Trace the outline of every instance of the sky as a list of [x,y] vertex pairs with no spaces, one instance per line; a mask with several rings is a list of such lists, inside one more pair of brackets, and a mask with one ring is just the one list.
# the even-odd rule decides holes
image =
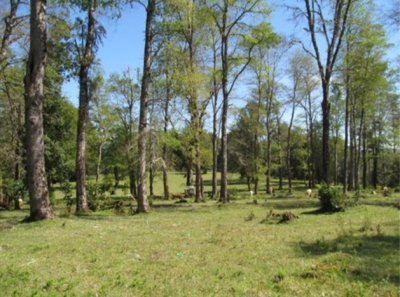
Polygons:
[[[143,67],[144,46],[145,12],[142,6],[137,5],[131,9],[124,10],[121,18],[117,20],[101,20],[101,22],[106,29],[107,33],[106,37],[103,41],[103,45],[99,49],[97,56],[101,62],[101,66],[104,72],[105,77],[114,72],[121,73],[129,67],[132,70]],[[78,86],[77,81],[73,80],[63,85],[63,94],[76,106],[78,106]],[[275,27],[275,32],[280,33],[288,33],[288,28],[292,29],[292,25],[288,26],[285,22],[288,15],[284,16],[281,10],[279,13],[273,14],[273,18],[272,22]]]
[[[127,9],[122,13],[122,17],[118,20],[100,19],[102,25],[106,28],[107,34],[102,46],[100,46],[97,56],[100,60],[104,76],[107,77],[114,72],[121,73],[129,67],[133,71],[138,68],[142,69],[143,65],[144,48],[145,11],[142,6],[136,5],[135,7]],[[271,16],[271,22],[276,33],[290,35],[296,32],[293,24],[288,21],[291,13],[282,8],[277,7]],[[76,81],[72,80],[64,85],[63,90],[64,95],[76,106],[78,106],[78,85]],[[390,42],[397,44],[390,52],[394,56],[400,52],[400,31],[389,34]],[[376,0],[383,4],[387,4],[387,0]]]

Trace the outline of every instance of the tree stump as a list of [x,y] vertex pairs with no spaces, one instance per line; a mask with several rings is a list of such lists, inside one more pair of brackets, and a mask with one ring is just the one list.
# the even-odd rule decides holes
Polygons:
[[299,217],[295,215],[291,212],[286,212],[282,214],[282,219],[278,222],[281,223],[286,222],[292,220],[296,218],[297,218]]

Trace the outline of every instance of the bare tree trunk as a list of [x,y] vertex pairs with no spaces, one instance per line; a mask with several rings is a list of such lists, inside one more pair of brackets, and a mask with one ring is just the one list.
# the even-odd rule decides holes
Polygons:
[[156,6],[156,0],[148,0],[146,11],[146,24],[145,35],[144,58],[143,73],[141,89],[140,104],[139,127],[138,147],[139,161],[139,165],[138,176],[139,180],[137,206],[137,213],[147,213],[151,211],[150,205],[147,197],[146,186],[146,141],[147,119],[149,95],[149,87],[151,75],[152,54],[151,54],[153,38],[152,27]]
[[[169,107],[171,99],[171,93],[170,84],[169,86],[170,80],[169,73],[170,72],[166,71],[166,80],[167,82],[166,97],[164,109],[164,133],[167,134],[168,130],[168,125],[170,120]],[[164,144],[162,149],[163,167],[163,178],[164,200],[168,200],[170,195],[169,190],[168,178],[167,157],[167,146],[168,145]]]
[[218,96],[216,79],[214,79],[214,90],[213,115],[213,124],[212,145],[213,164],[212,173],[212,198],[216,198],[218,195],[218,184],[217,180],[218,164],[218,131],[217,116],[218,110],[217,106],[218,102]]
[[81,58],[79,76],[79,99],[78,122],[77,142],[76,165],[76,177],[77,181],[76,186],[76,212],[80,213],[89,211],[87,200],[86,191],[86,167],[85,163],[86,145],[86,134],[88,118],[88,113],[90,97],[90,87],[89,70],[92,64],[94,58],[93,55],[93,49],[95,41],[95,18],[96,0],[91,0],[88,4],[88,19],[86,39],[83,57]]
[[[331,104],[329,96],[331,78],[335,63],[338,56],[343,38],[347,25],[347,18],[350,12],[350,8],[355,0],[348,0],[338,1],[333,5],[325,9],[332,8],[333,23],[333,27],[331,31],[327,29],[325,21],[325,10],[320,1],[314,0],[303,0],[306,8],[305,13],[308,22],[307,31],[309,32],[314,52],[312,55],[315,59],[317,63],[321,80],[321,84],[323,97],[321,105],[322,109],[322,180],[329,186],[331,177],[330,166],[330,108]],[[315,35],[321,31],[325,38],[327,47],[326,51],[327,55],[323,64],[323,59],[320,54],[320,46]]]
[[95,196],[98,197],[98,187],[101,173],[101,169],[102,153],[102,149],[104,145],[103,141],[99,146],[98,149],[98,156],[96,168],[96,174],[95,181],[96,185]]
[[331,181],[330,162],[330,107],[331,105],[329,97],[329,84],[323,83],[323,98],[321,106],[322,106],[322,175],[323,181],[329,186]]
[[292,192],[292,177],[291,158],[291,131],[294,119],[295,112],[296,106],[296,101],[295,96],[293,96],[292,109],[292,111],[288,128],[287,143],[286,152],[287,160],[288,180],[288,193],[291,194]]
[[50,201],[45,169],[44,146],[43,113],[43,82],[47,53],[47,47],[46,43],[47,39],[46,32],[46,2],[43,0],[31,0],[30,35],[30,47],[25,79],[25,96],[26,114],[25,118],[26,132],[27,176],[29,190],[30,204],[30,213],[29,220],[34,221],[45,219],[54,218],[54,213]]
[[346,72],[346,83],[345,114],[345,125],[344,130],[345,134],[344,145],[344,150],[343,171],[343,193],[346,195],[349,189],[349,172],[348,159],[348,155],[349,147],[348,149],[349,139],[349,112],[350,96],[348,87],[349,83],[349,76]]
[[[226,203],[228,200],[228,193],[227,188],[228,184],[227,173],[228,175],[227,158],[228,158],[227,151],[228,150],[227,145],[227,123],[229,94],[227,88],[228,70],[227,65],[223,68],[222,88],[223,90],[222,120],[221,118],[222,123],[221,136],[221,149],[222,157],[221,175],[220,196],[220,202]],[[228,62],[226,56],[226,65]],[[227,40],[225,45],[227,48]],[[227,55],[227,51],[225,54]]]
[[4,23],[3,35],[1,40],[0,51],[0,72],[2,72],[6,66],[5,62],[7,57],[7,53],[12,42],[11,36],[12,36],[14,30],[20,21],[17,17],[17,11],[19,6],[21,2],[21,0],[10,0],[10,9],[9,14],[5,17],[3,18],[5,25]]
[[135,164],[133,158],[129,157],[128,160],[128,166],[129,184],[130,194],[134,196],[137,196],[136,175]]

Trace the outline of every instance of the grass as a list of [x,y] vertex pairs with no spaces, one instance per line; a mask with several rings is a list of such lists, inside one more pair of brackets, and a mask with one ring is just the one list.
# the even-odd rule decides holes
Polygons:
[[[249,199],[239,199],[223,205],[210,200],[204,203],[177,204],[172,201],[155,201],[151,214],[129,215],[128,207],[123,214],[116,215],[113,210],[95,212],[88,215],[60,217],[65,211],[64,201],[59,200],[56,209],[57,219],[26,224],[20,221],[29,214],[27,207],[20,211],[0,211],[0,296],[278,296],[399,296],[400,258],[399,242],[400,236],[400,216],[397,208],[376,204],[376,197],[363,198],[359,205],[336,214],[316,214],[317,198],[306,198],[301,191],[293,197],[256,196],[257,204]],[[268,217],[271,211],[277,213],[291,211],[300,218],[283,224]],[[173,191],[179,191],[182,185],[178,185]],[[399,197],[389,197],[394,201],[398,201]]]

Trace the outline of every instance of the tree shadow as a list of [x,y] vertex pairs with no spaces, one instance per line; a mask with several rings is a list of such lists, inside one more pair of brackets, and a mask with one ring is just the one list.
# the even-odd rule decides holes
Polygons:
[[301,243],[300,248],[303,255],[314,256],[323,256],[315,267],[300,274],[304,278],[321,278],[325,276],[329,273],[333,273],[354,281],[359,281],[367,283],[371,282],[378,283],[384,281],[399,285],[400,277],[400,263],[399,236],[383,235],[362,235],[344,234],[333,240],[327,241],[322,239],[312,243]]
[[294,209],[319,207],[319,203],[317,201],[309,200],[295,200],[292,199],[288,200],[281,200],[267,201],[261,204],[264,206],[269,208],[280,209]]
[[11,229],[16,226],[22,223],[20,218],[18,219],[9,219],[5,221],[1,221],[0,224],[0,231],[7,229]]

